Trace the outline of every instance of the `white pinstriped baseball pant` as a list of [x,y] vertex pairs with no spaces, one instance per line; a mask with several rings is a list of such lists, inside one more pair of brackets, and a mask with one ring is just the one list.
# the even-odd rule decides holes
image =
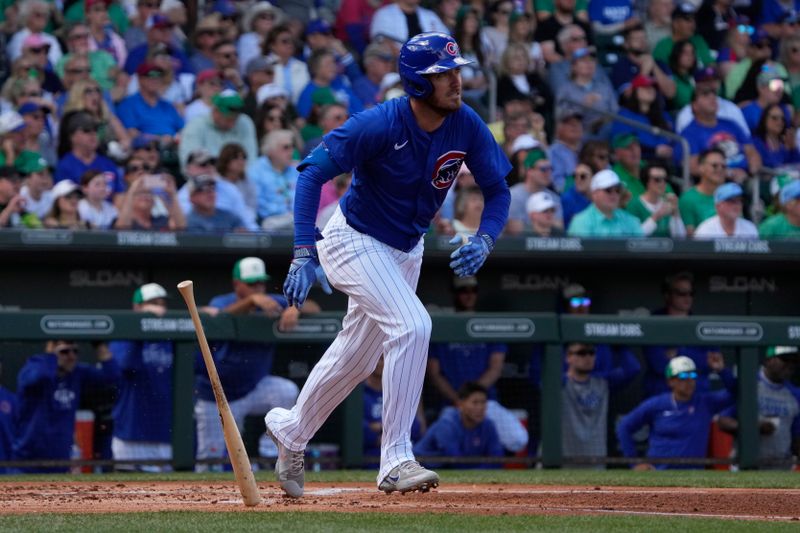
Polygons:
[[383,429],[380,470],[377,479],[378,483],[396,466],[414,458],[409,434],[420,398],[424,379],[431,328],[431,318],[415,293],[420,273],[423,251],[422,239],[410,252],[399,251],[349,227],[339,208],[323,231],[324,239],[317,243],[320,261],[332,286],[349,296],[348,311],[343,321],[343,328],[312,371],[301,391],[296,404],[291,410],[274,409],[264,418],[270,429],[283,445],[294,451],[301,451],[332,412],[375,368],[380,356],[384,353],[383,388]]

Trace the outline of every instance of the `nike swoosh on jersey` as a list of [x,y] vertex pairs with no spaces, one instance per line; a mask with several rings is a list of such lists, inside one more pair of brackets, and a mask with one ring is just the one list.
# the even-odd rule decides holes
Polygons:
[[401,144],[396,143],[394,144],[394,148],[395,150],[399,150],[403,148],[408,142],[408,140],[407,140]]

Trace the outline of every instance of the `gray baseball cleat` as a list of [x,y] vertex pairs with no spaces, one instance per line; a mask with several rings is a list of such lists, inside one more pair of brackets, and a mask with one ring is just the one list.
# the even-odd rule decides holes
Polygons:
[[404,493],[412,491],[428,492],[432,488],[436,488],[439,483],[439,476],[434,472],[423,467],[416,461],[407,461],[392,469],[379,485],[378,489],[388,494],[397,491]]
[[304,491],[304,452],[296,452],[289,449],[280,442],[274,435],[267,426],[266,435],[271,438],[277,447],[278,451],[278,457],[275,467],[275,473],[278,481],[281,487],[287,495],[294,498],[298,498],[302,496]]

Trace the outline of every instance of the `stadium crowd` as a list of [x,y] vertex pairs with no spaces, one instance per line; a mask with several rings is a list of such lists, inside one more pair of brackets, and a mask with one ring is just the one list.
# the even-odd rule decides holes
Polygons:
[[[472,63],[461,70],[464,101],[484,118],[514,167],[508,178],[512,199],[505,234],[578,237],[783,238],[800,236],[800,156],[796,127],[800,120],[800,9],[798,1],[544,0],[436,0],[423,6],[419,1],[200,1],[196,13],[179,0],[0,1],[0,227],[222,232],[291,231],[298,162],[352,114],[404,94],[395,68],[400,44],[421,30],[451,33]],[[643,373],[644,401],[611,428],[625,457],[641,453],[641,427],[650,426],[648,458],[704,456],[712,417],[722,412],[719,427],[735,433],[734,379],[718,351],[689,346],[645,348],[641,361],[626,350],[606,345],[571,344],[565,347],[562,425],[565,456],[606,457],[610,395]],[[82,392],[96,385],[117,387],[112,447],[115,458],[169,458],[168,411],[159,411],[159,424],[137,412],[138,396],[167,399],[174,347],[168,342],[117,342],[97,347],[98,368],[78,362],[75,342],[54,339],[22,368],[15,396],[0,390],[0,459],[69,458],[73,416]],[[441,415],[429,428],[421,415],[415,451],[421,455],[500,455],[536,450],[537,440],[501,402],[496,389],[508,347],[502,345],[433,344],[427,376],[440,400]],[[798,392],[787,383],[797,365],[797,347],[774,347],[767,355],[758,378],[763,458],[783,461],[800,451]],[[271,373],[272,346],[227,342],[215,348],[227,361],[229,399],[238,418],[295,402],[297,385]],[[290,328],[298,316],[281,295],[266,293],[267,270],[258,258],[244,258],[233,268],[232,292],[212,299],[205,313],[263,314]],[[450,235],[475,233],[484,203],[470,170],[463,165],[431,231]],[[199,459],[219,458],[224,452],[208,384],[198,371],[196,415]],[[378,368],[365,387],[365,450],[374,450],[380,435],[380,377]],[[681,316],[691,312],[692,277],[678,276],[665,281],[663,314]],[[350,175],[341,175],[323,187],[318,224],[322,225],[349,186]],[[134,295],[134,311],[164,313],[164,288],[150,283]],[[478,281],[469,278],[453,285],[455,312],[475,310]],[[564,295],[568,312],[589,312],[590,298],[580,291]],[[531,383],[538,388],[541,350],[531,354]],[[692,186],[676,178],[688,156]],[[688,142],[688,155],[673,136],[676,132]],[[262,442],[262,455],[274,456],[269,442]]]
[[[676,3],[665,0],[494,0],[300,1],[58,0],[0,1],[0,227],[163,230],[214,233],[233,231],[291,231],[297,163],[350,115],[404,94],[395,66],[400,45],[415,33],[432,30],[452,34],[471,64],[462,68],[463,100],[484,118],[515,167],[507,179],[514,192],[507,235],[700,238],[739,237],[785,238],[800,235],[800,158],[797,127],[800,117],[800,6],[792,1],[698,0]],[[468,169],[464,167],[430,231],[452,234],[474,228],[483,204]],[[324,186],[320,210],[320,225],[349,186],[345,174]],[[682,179],[684,157],[692,178]],[[688,142],[688,155],[673,134]]]

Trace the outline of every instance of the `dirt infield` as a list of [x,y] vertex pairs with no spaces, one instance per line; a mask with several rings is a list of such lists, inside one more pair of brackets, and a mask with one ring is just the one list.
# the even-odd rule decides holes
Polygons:
[[655,516],[691,516],[736,519],[800,521],[800,490],[776,489],[707,489],[685,488],[535,486],[514,484],[444,485],[428,494],[386,495],[363,483],[316,483],[307,485],[305,498],[296,500],[283,497],[281,491],[272,483],[259,483],[264,502],[253,508],[244,508],[234,483],[185,482],[40,482],[0,483],[0,514],[57,512],[64,513],[113,513],[175,510],[264,512],[287,511],[389,512],[406,513],[432,512],[501,515],[633,514]]

